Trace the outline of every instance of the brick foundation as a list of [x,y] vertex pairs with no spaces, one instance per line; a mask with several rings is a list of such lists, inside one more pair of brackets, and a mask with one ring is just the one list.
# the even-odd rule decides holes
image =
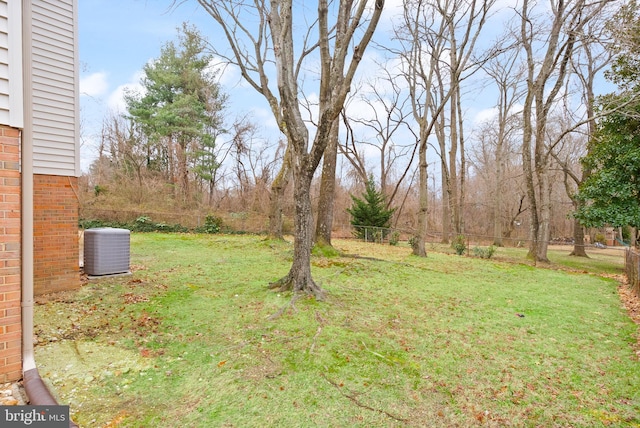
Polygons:
[[34,179],[34,294],[39,295],[54,292],[75,289],[80,286],[79,263],[78,208],[78,200],[76,191],[79,180],[75,177],[44,175],[35,174]]
[[0,383],[18,380],[22,377],[21,356],[21,338],[22,334],[21,325],[21,180],[19,164],[20,160],[20,131],[12,128],[0,126]]

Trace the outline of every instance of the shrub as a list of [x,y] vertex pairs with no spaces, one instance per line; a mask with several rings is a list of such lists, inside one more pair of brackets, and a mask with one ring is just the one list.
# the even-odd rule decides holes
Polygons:
[[474,247],[473,251],[473,255],[476,257],[485,258],[490,259],[495,253],[496,249],[497,248],[493,245],[490,246],[486,248],[476,247]]
[[150,217],[146,216],[140,216],[135,221],[127,223],[112,221],[107,221],[96,219],[79,219],[79,226],[83,229],[87,229],[105,227],[109,227],[126,229],[137,232],[169,232],[173,233],[178,232],[189,232],[188,228],[178,224],[154,223]]
[[215,234],[219,233],[223,224],[222,218],[209,214],[211,215],[206,215],[204,227],[204,232],[210,234]]
[[154,223],[150,217],[146,216],[141,216],[137,218],[132,226],[131,230],[141,232],[152,232],[158,229],[158,225]]
[[395,231],[391,234],[391,235],[389,239],[389,244],[393,246],[397,246],[399,242],[400,234],[399,232]]
[[452,245],[452,247],[455,251],[457,255],[463,255],[466,250],[466,239],[464,235],[459,235],[453,240]]

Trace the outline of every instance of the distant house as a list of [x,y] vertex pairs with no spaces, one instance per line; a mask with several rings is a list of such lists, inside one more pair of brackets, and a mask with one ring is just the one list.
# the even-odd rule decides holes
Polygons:
[[34,295],[70,289],[79,287],[78,209],[77,186],[79,173],[79,113],[77,27],[77,0],[0,0],[0,382],[16,381],[32,364],[32,311]]

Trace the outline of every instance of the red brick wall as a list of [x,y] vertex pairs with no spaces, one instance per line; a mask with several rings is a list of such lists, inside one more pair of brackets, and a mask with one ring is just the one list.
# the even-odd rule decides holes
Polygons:
[[17,380],[22,377],[21,362],[21,216],[21,187],[19,163],[20,159],[20,135],[19,130],[11,128],[0,126],[0,383]]
[[75,177],[44,175],[35,174],[34,180],[34,294],[39,295],[59,291],[74,289],[80,287],[79,262],[78,209],[78,200],[76,191],[79,180]]

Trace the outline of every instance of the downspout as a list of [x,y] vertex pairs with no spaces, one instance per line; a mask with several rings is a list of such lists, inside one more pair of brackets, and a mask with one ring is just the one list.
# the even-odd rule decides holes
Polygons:
[[35,363],[33,341],[33,307],[34,285],[34,241],[33,222],[34,210],[33,197],[34,193],[33,178],[33,121],[31,111],[32,104],[31,97],[33,84],[32,83],[31,50],[32,38],[30,29],[31,15],[31,2],[25,1],[23,5],[23,32],[22,36],[24,77],[23,84],[24,92],[23,96],[25,104],[24,109],[24,126],[21,136],[21,181],[22,185],[21,196],[22,202],[21,213],[22,241],[21,245],[22,253],[22,336],[23,372],[26,380],[26,373],[36,369]]
[[[57,401],[50,392],[41,378],[36,366],[33,339],[34,331],[34,186],[33,151],[33,119],[32,112],[33,76],[31,60],[32,56],[32,39],[31,28],[32,16],[31,1],[23,1],[22,14],[23,82],[24,116],[23,129],[21,135],[21,200],[22,204],[21,215],[22,238],[21,280],[22,296],[21,300],[22,316],[22,353],[23,383],[30,405],[58,405]],[[69,419],[69,428],[78,428],[75,423]]]
[[[34,191],[33,156],[31,118],[25,119],[25,129],[22,133],[22,262],[22,349],[23,383],[30,405],[58,405],[57,401],[52,395],[41,378],[36,366],[33,340],[34,330],[34,239],[33,227],[34,209],[33,199]],[[69,427],[78,427],[71,420]]]

